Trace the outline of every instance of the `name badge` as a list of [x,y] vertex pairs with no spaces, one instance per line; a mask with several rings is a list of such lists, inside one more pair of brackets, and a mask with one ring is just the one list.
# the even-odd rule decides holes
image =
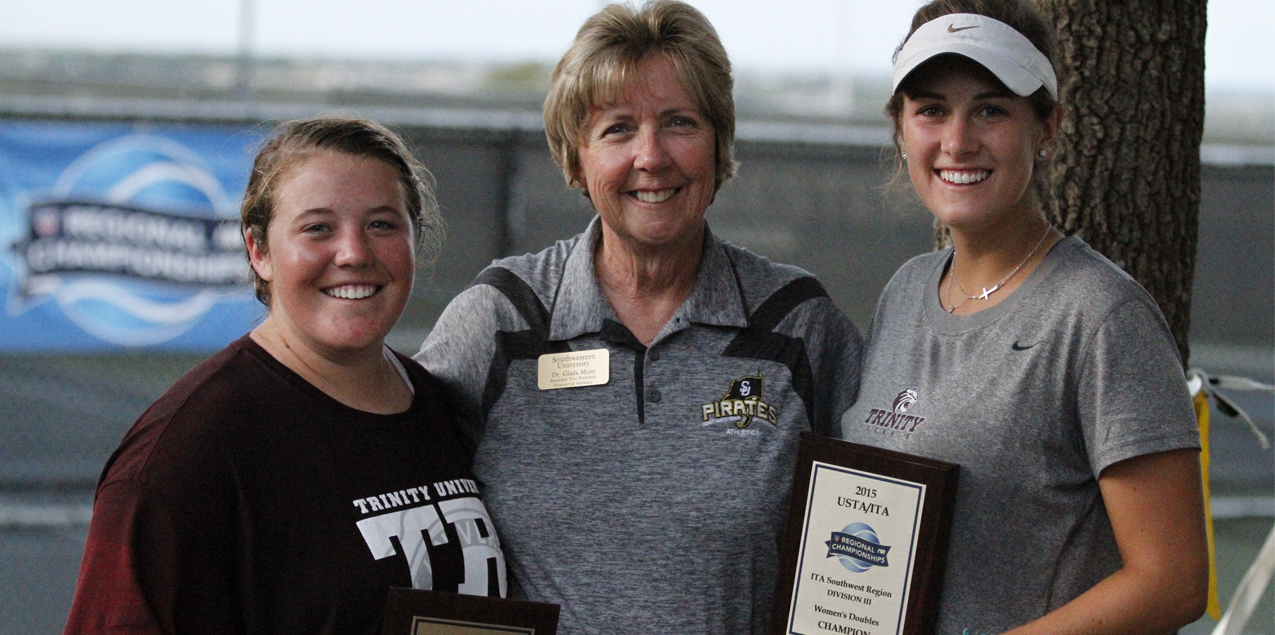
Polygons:
[[544,354],[538,358],[538,386],[540,390],[546,390],[607,384],[609,380],[609,349],[601,349]]

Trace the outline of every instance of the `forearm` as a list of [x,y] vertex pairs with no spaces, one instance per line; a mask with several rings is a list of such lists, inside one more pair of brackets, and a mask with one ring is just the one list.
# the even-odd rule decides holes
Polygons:
[[1084,633],[1092,635],[1113,634],[1166,634],[1199,618],[1207,603],[1208,565],[1198,454],[1193,448],[1136,457],[1108,467],[1099,478],[1099,485],[1123,562],[1121,569],[1062,607],[1011,632],[1015,635]]
[[1172,632],[1198,618],[1203,612],[1207,595],[1207,567],[1201,572],[1185,572],[1180,568],[1159,571],[1137,570],[1124,567],[1067,604],[1032,622],[1010,631],[1006,635],[1068,634],[1101,635],[1161,635]]

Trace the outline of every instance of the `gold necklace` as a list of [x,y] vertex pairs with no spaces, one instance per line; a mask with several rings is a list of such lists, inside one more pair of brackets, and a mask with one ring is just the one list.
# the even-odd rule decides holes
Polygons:
[[[950,273],[945,298],[949,307],[948,312],[953,313],[958,308],[973,298],[966,296],[959,304],[952,304],[950,298],[952,286],[952,282],[955,278],[954,269]],[[953,251],[953,256],[956,254]],[[954,263],[954,257],[953,259],[953,265]]]
[[[273,321],[271,319],[271,326],[287,351],[303,365],[307,370],[321,381],[327,388],[327,390],[320,390],[337,401],[349,407],[362,410],[351,403],[341,398],[343,391],[338,390],[336,386],[329,381],[321,374],[306,362],[288,343]],[[382,357],[386,363],[381,367],[380,382],[388,399],[394,399],[391,395],[394,391],[389,380],[384,372],[390,364],[383,353]],[[389,368],[390,374],[396,378],[400,377],[397,370]]]
[[279,330],[272,319],[271,324],[272,328],[276,333],[286,350],[306,368],[310,372],[322,382],[329,390],[325,391],[335,398],[338,393],[336,387],[312,367],[293,349],[290,346],[286,339]]

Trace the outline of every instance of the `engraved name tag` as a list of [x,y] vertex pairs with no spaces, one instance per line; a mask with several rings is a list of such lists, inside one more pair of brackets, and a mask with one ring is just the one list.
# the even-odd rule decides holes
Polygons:
[[609,349],[599,349],[546,354],[539,357],[538,364],[538,388],[543,390],[607,384],[609,380]]

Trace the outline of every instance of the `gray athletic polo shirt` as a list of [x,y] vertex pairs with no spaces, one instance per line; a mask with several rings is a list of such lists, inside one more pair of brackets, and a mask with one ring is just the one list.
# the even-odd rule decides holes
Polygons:
[[[805,429],[832,435],[857,392],[861,342],[858,332],[811,275],[724,243],[706,231],[704,254],[692,294],[646,348],[619,321],[595,279],[592,256],[601,232],[596,218],[585,233],[536,254],[496,261],[448,306],[416,358],[452,389],[476,447],[474,471],[505,547],[511,579],[510,596],[562,604],[560,634],[760,634],[768,629],[782,531],[799,435]],[[605,385],[542,391],[537,388],[537,358],[544,353],[608,349],[611,380]]]

